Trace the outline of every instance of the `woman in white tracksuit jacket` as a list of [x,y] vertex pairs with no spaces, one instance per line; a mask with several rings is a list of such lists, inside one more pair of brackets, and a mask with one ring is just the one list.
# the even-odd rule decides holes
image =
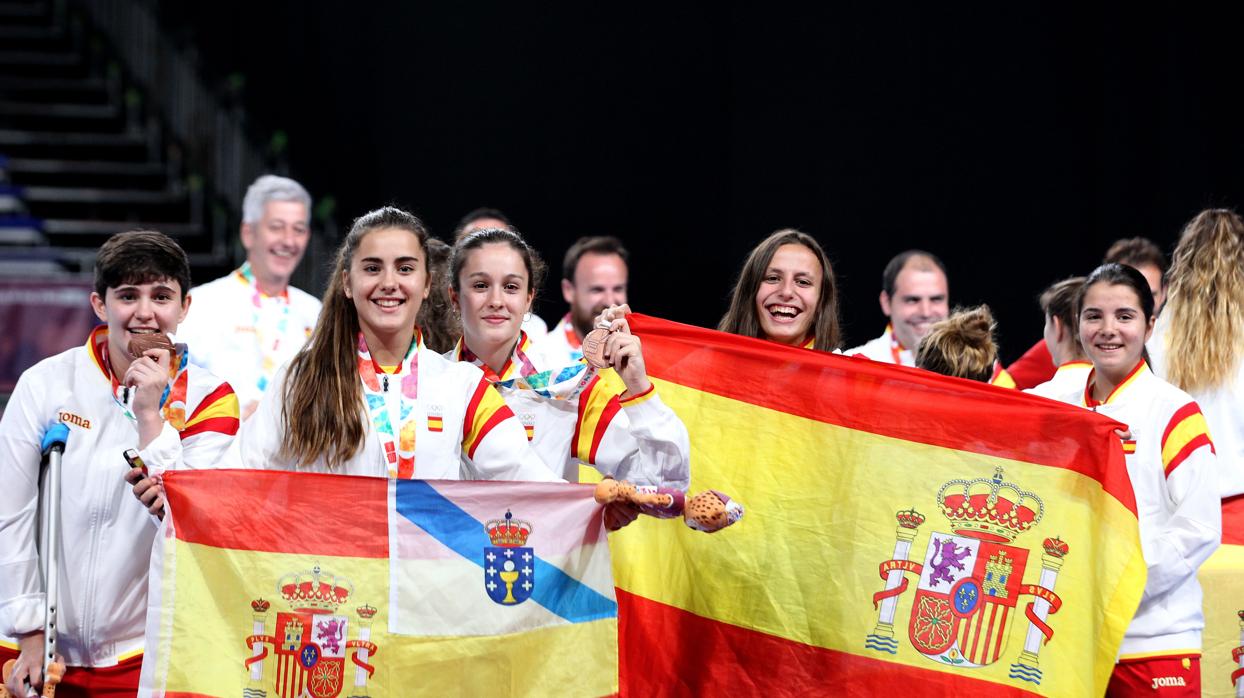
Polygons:
[[1144,359],[1144,346],[1154,324],[1154,300],[1143,275],[1131,267],[1107,263],[1093,272],[1084,283],[1080,304],[1080,339],[1094,366],[1084,385],[1058,398],[1096,411],[1128,425],[1123,444],[1128,470],[1135,494],[1142,547],[1148,573],[1145,591],[1136,614],[1126,632],[1106,695],[1129,695],[1157,690],[1163,695],[1200,695],[1199,660],[1204,619],[1197,570],[1220,544],[1221,518],[1216,485],[1214,448],[1198,405],[1189,395],[1153,375]]

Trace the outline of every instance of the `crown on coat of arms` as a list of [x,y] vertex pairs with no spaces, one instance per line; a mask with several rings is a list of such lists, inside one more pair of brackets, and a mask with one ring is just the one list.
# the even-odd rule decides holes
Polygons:
[[896,519],[901,527],[909,529],[915,529],[925,522],[925,516],[916,511],[913,507],[908,510],[900,511],[896,513]]
[[958,479],[945,483],[938,492],[937,499],[944,514],[952,524],[952,530],[958,534],[992,542],[1009,542],[1038,523],[1043,516],[1044,504],[1034,493],[1023,490],[1017,485],[1003,480],[1003,470],[999,467],[992,478]]
[[287,574],[278,581],[277,589],[295,612],[335,612],[338,606],[344,603],[353,591],[353,585],[349,580],[327,572],[322,572],[317,564],[311,571]]
[[270,607],[270,602],[260,598],[252,601],[251,606],[255,613],[266,613]]
[[1052,557],[1061,558],[1065,557],[1069,552],[1069,547],[1067,543],[1063,541],[1058,537],[1046,538],[1043,543],[1044,552]]
[[377,613],[377,609],[366,604],[357,608],[356,612],[361,619],[368,620],[374,617]]
[[508,509],[503,519],[496,519],[486,522],[485,527],[493,545],[500,547],[520,547],[526,545],[527,539],[532,531],[532,526],[527,522],[513,519],[512,513]]

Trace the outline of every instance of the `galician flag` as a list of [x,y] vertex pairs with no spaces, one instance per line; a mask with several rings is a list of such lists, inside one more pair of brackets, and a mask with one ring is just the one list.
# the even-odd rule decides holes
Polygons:
[[247,698],[335,698],[340,696],[547,695],[601,696],[617,692],[617,608],[600,510],[589,486],[566,484],[394,480],[285,472],[222,470],[166,473],[168,513],[153,556],[142,695],[173,696],[243,696]]

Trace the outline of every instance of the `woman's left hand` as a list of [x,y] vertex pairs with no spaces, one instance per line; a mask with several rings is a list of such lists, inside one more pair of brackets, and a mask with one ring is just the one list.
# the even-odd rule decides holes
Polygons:
[[652,386],[646,373],[641,340],[630,332],[629,324],[625,316],[631,312],[627,304],[606,308],[597,319],[597,326],[605,327],[606,323],[611,333],[606,341],[604,355],[610,366],[615,369],[627,387],[624,398],[642,394]]
[[613,502],[606,505],[604,509],[604,519],[607,531],[616,531],[629,524],[638,518],[640,514],[639,509],[630,503],[622,502]]

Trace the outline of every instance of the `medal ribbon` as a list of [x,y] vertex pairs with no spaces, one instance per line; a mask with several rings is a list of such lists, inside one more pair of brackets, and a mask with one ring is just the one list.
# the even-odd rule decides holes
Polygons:
[[460,339],[455,353],[459,361],[467,361],[480,368],[484,373],[486,378],[505,394],[526,391],[550,400],[568,400],[577,397],[587,386],[596,375],[597,371],[581,358],[569,365],[562,368],[538,371],[525,352],[531,345],[526,334],[520,331],[520,337],[510,358],[500,376],[475,355]]
[[[258,390],[264,391],[277,366],[278,351],[288,326],[290,307],[288,288],[275,296],[267,295],[260,290],[248,260],[234,273],[242,282],[252,288],[252,326],[255,332],[260,358],[260,376],[257,382]],[[276,315],[265,311],[265,301],[270,301],[280,307],[281,311]],[[271,332],[266,331],[272,326]],[[268,308],[274,307],[269,303]]]
[[887,325],[887,331],[890,335],[891,344],[890,348],[894,365],[902,365],[901,352],[905,349],[894,334],[892,325]]
[[[179,431],[184,430],[186,419],[186,400],[188,381],[188,352],[185,344],[175,344],[170,360],[169,380],[161,396],[159,404],[164,419]],[[136,425],[137,420],[128,403],[128,387],[121,385],[117,377],[113,373],[109,357],[107,326],[100,326],[91,334],[91,342],[96,353],[101,359],[101,367],[111,383],[111,393],[115,402],[129,420]]]
[[418,330],[396,372],[392,375],[385,373],[371,355],[362,332],[358,336],[358,369],[363,388],[367,410],[375,432],[381,443],[389,478],[414,479],[417,420],[412,415],[418,394],[418,350],[421,337]]

